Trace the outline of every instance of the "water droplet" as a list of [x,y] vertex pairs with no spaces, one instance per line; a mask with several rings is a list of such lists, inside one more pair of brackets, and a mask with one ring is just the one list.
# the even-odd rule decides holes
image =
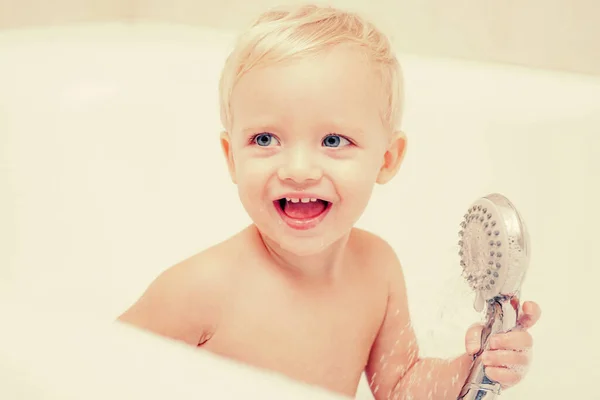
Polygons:
[[374,373],[371,378],[371,380],[369,384],[369,386],[373,387],[372,386],[374,385],[376,376],[377,376],[377,373]]

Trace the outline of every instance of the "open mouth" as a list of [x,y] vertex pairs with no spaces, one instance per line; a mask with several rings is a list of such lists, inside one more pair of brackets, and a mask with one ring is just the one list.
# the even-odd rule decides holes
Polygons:
[[332,203],[318,198],[282,198],[273,202],[282,218],[292,227],[298,229],[308,229],[317,225],[325,216],[331,207]]

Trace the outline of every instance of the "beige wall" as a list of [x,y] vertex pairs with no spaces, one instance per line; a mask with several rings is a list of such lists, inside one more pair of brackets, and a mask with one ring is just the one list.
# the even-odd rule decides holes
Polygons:
[[121,19],[131,16],[132,2],[128,0],[16,0],[0,0],[0,28],[19,28],[29,26],[52,25],[92,21]]
[[[331,0],[326,3],[358,10],[367,14],[387,31],[402,50],[412,53],[509,63],[541,68],[600,74],[600,0],[478,0],[337,0]],[[266,8],[278,4],[303,2],[296,0],[224,0],[216,7],[212,2],[193,0],[138,0],[137,17],[201,24],[221,28],[237,28],[250,18]]]
[[[576,72],[600,74],[600,0],[452,0],[332,0],[327,3],[363,11],[387,30],[402,51],[413,53],[517,64],[532,67]],[[227,29],[237,29],[267,7],[284,3],[297,3],[301,0],[224,0],[218,3],[212,0],[55,0],[50,2],[41,0],[0,0],[0,28],[101,20],[138,18],[158,21],[196,24]]]

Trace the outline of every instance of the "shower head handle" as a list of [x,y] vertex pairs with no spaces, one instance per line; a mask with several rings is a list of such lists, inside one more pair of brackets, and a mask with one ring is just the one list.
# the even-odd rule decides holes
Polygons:
[[457,400],[494,400],[500,395],[501,389],[501,385],[491,380],[486,376],[484,366],[480,355],[490,347],[489,337],[496,333],[509,331],[517,325],[519,314],[520,303],[516,295],[511,297],[502,297],[487,303],[486,322],[482,329],[480,350],[474,357],[469,376],[462,388]]

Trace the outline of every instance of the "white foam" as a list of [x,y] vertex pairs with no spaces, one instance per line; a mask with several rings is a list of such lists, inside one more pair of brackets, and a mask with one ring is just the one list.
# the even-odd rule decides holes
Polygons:
[[262,399],[300,399],[340,400],[346,398],[315,387],[296,382],[277,373],[257,369],[119,323],[113,323],[70,312],[40,310],[39,305],[14,305],[0,308],[4,326],[0,333],[0,399],[29,398],[39,400],[171,399],[241,399],[256,395]]

